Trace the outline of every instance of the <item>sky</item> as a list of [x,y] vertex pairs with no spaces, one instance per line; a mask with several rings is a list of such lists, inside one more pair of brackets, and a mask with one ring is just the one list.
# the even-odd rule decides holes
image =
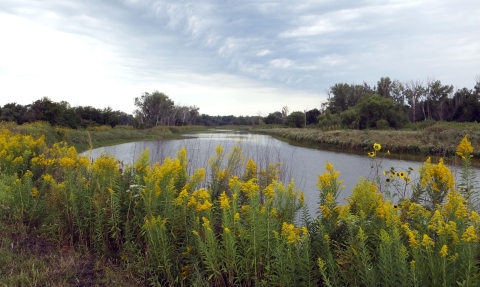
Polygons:
[[164,0],[128,0],[124,1],[104,0],[0,0],[0,105],[13,102],[25,105],[46,96],[55,101],[67,101],[73,106],[108,107],[130,113],[135,109],[134,98],[157,90],[169,96],[176,104],[200,107],[200,113],[212,115],[267,115],[288,106],[290,112],[320,108],[321,103],[326,101],[329,88],[337,83],[360,84],[364,81],[373,87],[382,76],[405,81],[434,79],[458,88],[473,88],[480,68],[480,0],[446,0],[424,1],[389,0],[354,1],[336,0],[255,0]]

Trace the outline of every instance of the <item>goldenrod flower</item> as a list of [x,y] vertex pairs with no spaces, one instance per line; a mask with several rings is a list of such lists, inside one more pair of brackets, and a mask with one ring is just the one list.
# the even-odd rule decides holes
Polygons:
[[419,244],[414,233],[411,231],[410,230],[407,234],[409,238],[408,240],[409,244],[412,248],[418,248],[419,246]]
[[465,242],[477,242],[478,240],[477,232],[476,231],[474,227],[475,226],[469,226],[462,235],[461,239]]
[[277,218],[278,216],[276,208],[272,208],[270,212],[270,215],[273,217]]
[[289,224],[285,222],[283,222],[281,230],[281,234],[287,239],[287,244],[292,244],[299,240],[299,237],[295,231],[295,227],[293,224]]
[[435,244],[433,240],[426,234],[424,234],[423,237],[421,244],[423,246],[427,249],[429,249],[433,247],[434,247]]
[[219,198],[220,206],[221,209],[226,209],[230,208],[230,204],[229,197],[227,196],[225,191],[223,191]]
[[461,157],[469,157],[473,152],[473,148],[469,140],[468,139],[469,134],[466,134],[458,146],[456,152],[456,154],[460,156]]
[[381,145],[378,143],[374,143],[373,147],[375,151],[380,151],[381,149]]
[[240,214],[238,213],[237,212],[234,216],[234,220],[236,221],[240,220]]
[[203,224],[201,225],[208,229],[210,228],[210,222],[206,217],[202,217]]
[[441,257],[444,258],[448,255],[448,249],[447,245],[443,245],[440,251]]
[[324,218],[328,218],[331,212],[329,208],[326,206],[323,205],[319,206],[319,208],[322,212],[322,217]]
[[32,188],[32,197],[36,197],[37,196],[39,192],[37,188],[33,187],[35,188]]
[[300,203],[303,203],[305,200],[305,194],[302,192],[301,191],[299,198]]
[[263,193],[269,201],[273,200],[275,192],[274,188],[275,184],[276,183],[273,183],[264,188]]

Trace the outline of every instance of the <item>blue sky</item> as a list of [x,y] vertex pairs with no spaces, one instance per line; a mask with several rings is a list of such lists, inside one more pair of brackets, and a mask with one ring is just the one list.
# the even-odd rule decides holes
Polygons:
[[271,0],[267,1],[231,0],[160,1],[138,0],[116,1],[86,0],[80,1],[58,0],[1,0],[0,5],[0,105],[12,102],[27,104],[46,96],[55,101],[65,100],[74,106],[110,107],[130,113],[134,110],[133,99],[143,93],[158,90],[166,94],[178,104],[199,106],[201,113],[213,115],[266,115],[287,106],[293,111],[317,108],[326,100],[326,91],[336,83],[362,84],[364,80],[373,87],[382,76],[403,81],[437,79],[456,88],[473,88],[476,76],[480,75],[480,1],[402,1],[332,1],[328,0],[306,1]]

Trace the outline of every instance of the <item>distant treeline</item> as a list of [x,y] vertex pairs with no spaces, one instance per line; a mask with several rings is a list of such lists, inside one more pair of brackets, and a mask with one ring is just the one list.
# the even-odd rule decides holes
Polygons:
[[18,124],[40,121],[45,121],[49,123],[53,126],[63,126],[75,129],[82,127],[107,125],[113,127],[117,125],[134,125],[134,116],[121,111],[114,111],[109,107],[102,109],[95,108],[90,106],[85,106],[72,107],[67,101],[55,102],[46,97],[43,98],[25,106],[14,102],[6,104],[0,108],[0,121],[16,122]]
[[67,101],[55,102],[46,97],[24,106],[16,103],[9,103],[0,108],[0,121],[12,121],[20,124],[44,120],[54,126],[62,126],[74,128],[102,125],[132,125],[137,128],[147,128],[157,126],[169,126],[202,125],[207,126],[275,124],[296,127],[303,127],[307,125],[318,126],[323,128],[332,126],[355,129],[378,128],[376,129],[403,128],[407,123],[427,120],[434,121],[480,122],[480,76],[477,76],[473,89],[463,88],[454,90],[453,85],[443,85],[440,80],[412,81],[402,82],[398,80],[392,80],[388,77],[383,77],[372,87],[366,83],[356,84],[338,83],[330,87],[327,100],[317,109],[290,112],[286,105],[279,111],[272,112],[263,118],[260,113],[256,116],[212,116],[205,114],[199,114],[199,108],[195,106],[177,105],[166,95],[158,91],[143,93],[141,97],[134,98],[135,111],[133,115],[120,111],[113,111],[110,107],[102,109],[91,107],[72,107]]
[[427,120],[434,121],[480,122],[480,76],[477,76],[475,85],[473,89],[463,88],[455,90],[452,85],[443,85],[440,80],[412,81],[402,82],[398,80],[392,80],[388,77],[382,77],[375,86],[371,87],[367,83],[357,84],[338,83],[332,86],[328,92],[328,100],[318,109],[294,112],[288,115],[288,107],[284,107],[281,111],[272,112],[264,119],[265,123],[283,124],[300,127],[306,125],[314,124],[321,127],[336,126],[355,129],[378,128],[378,129],[401,128],[408,123]]

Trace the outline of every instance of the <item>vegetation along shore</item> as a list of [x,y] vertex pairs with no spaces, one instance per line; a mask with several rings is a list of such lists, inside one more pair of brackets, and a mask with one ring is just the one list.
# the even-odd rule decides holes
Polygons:
[[[38,132],[44,123],[31,123],[24,126],[3,123],[0,135],[0,284],[7,286],[308,286],[451,286],[457,284],[476,287],[480,282],[479,248],[480,220],[479,192],[472,167],[472,157],[475,151],[468,136],[463,136],[455,148],[455,155],[463,166],[458,181],[454,182],[453,175],[443,161],[426,160],[419,170],[419,179],[414,181],[409,178],[410,171],[377,170],[371,178],[361,178],[351,192],[346,204],[339,204],[337,198],[342,188],[342,176],[329,161],[325,163],[325,171],[318,176],[318,211],[311,215],[306,208],[304,193],[291,182],[280,182],[278,165],[272,164],[261,171],[253,160],[245,158],[239,145],[227,152],[219,145],[208,165],[212,175],[206,178],[206,168],[199,168],[191,174],[187,173],[188,151],[183,149],[160,165],[149,162],[148,150],[143,152],[134,164],[120,169],[117,160],[106,154],[93,161],[79,155],[74,147],[57,139],[69,133],[53,129],[48,136]],[[383,143],[372,143],[367,152],[376,163],[387,152]]]

